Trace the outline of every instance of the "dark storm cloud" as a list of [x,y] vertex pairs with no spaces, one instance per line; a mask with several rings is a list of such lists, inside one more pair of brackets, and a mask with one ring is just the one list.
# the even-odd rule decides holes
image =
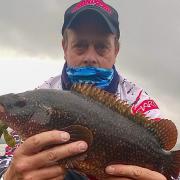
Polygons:
[[20,0],[0,0],[0,45],[7,48],[11,48],[21,52],[35,56],[38,55],[44,55],[53,57],[57,57],[59,53],[60,45],[61,31],[61,27],[63,20],[63,14],[65,10],[66,5],[62,5],[63,3],[62,1],[36,0],[28,1]]
[[[180,63],[179,59],[180,55],[180,20],[179,22],[180,12],[179,10],[180,6],[180,1],[171,1],[171,4],[168,0],[148,1],[138,1],[129,1],[125,3],[125,1],[121,1],[121,11],[122,16],[126,16],[121,18],[122,34],[122,53],[120,57],[122,64],[132,72],[137,73],[140,75],[148,77],[148,80],[150,83],[157,82],[157,87],[165,91],[173,94],[178,96],[180,101],[180,92],[179,94],[180,86],[180,73],[179,71]],[[129,2],[131,6],[127,6]]]

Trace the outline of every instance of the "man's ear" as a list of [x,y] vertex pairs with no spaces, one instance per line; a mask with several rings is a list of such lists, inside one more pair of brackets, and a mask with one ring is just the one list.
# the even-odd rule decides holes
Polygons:
[[62,41],[62,45],[64,53],[64,57],[66,57],[67,51],[67,43],[64,39],[63,37]]
[[66,44],[64,38],[62,40],[62,45],[64,52],[66,48],[67,48],[65,44]]
[[120,50],[120,44],[119,41],[115,48],[115,56],[117,56]]

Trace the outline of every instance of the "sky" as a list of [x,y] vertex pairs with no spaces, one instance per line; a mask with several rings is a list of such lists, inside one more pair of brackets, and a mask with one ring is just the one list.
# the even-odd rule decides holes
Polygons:
[[[121,37],[120,41],[121,47],[116,63],[117,69],[129,80],[146,90],[150,96],[154,98],[161,110],[163,116],[174,121],[180,132],[180,70],[180,49],[179,51],[180,43],[180,0],[153,0],[149,1],[139,0],[134,1],[130,0],[103,0],[107,3],[115,7],[119,14]],[[61,29],[63,22],[63,18],[66,8],[78,1],[72,0],[33,0],[29,1],[25,0],[0,0],[0,91],[0,95],[12,92],[16,93],[34,88],[41,84],[50,77],[56,75],[61,72],[61,69],[64,62],[63,53],[61,45]],[[180,135],[178,140],[180,143]]]

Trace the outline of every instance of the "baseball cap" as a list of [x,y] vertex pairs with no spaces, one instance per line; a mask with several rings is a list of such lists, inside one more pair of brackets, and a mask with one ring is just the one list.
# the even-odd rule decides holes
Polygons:
[[119,39],[120,35],[120,33],[118,15],[117,11],[111,6],[107,4],[101,0],[81,0],[81,1],[70,6],[66,11],[64,15],[64,23],[62,29],[62,36],[66,28],[70,28],[75,19],[81,15],[84,12],[88,10],[93,12],[93,11],[99,14],[105,21],[111,32],[112,33],[117,35]]

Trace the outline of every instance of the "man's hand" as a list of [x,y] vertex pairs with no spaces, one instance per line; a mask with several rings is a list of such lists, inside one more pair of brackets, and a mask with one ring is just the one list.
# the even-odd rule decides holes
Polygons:
[[112,176],[106,179],[107,180],[166,180],[166,178],[161,174],[157,172],[149,170],[149,169],[144,168],[136,166],[126,165],[112,165],[106,168],[106,173]]
[[[79,141],[68,144],[61,144],[66,142],[70,139],[70,135],[65,132],[53,130],[53,131],[44,132],[31,137],[26,140],[15,152],[11,164],[4,175],[4,180],[40,180],[49,179],[47,180],[56,179],[64,179],[65,173],[65,169],[59,165],[58,165],[57,161],[83,152],[87,150],[87,145],[84,141]],[[57,145],[53,147],[48,149],[46,148],[53,145]]]

